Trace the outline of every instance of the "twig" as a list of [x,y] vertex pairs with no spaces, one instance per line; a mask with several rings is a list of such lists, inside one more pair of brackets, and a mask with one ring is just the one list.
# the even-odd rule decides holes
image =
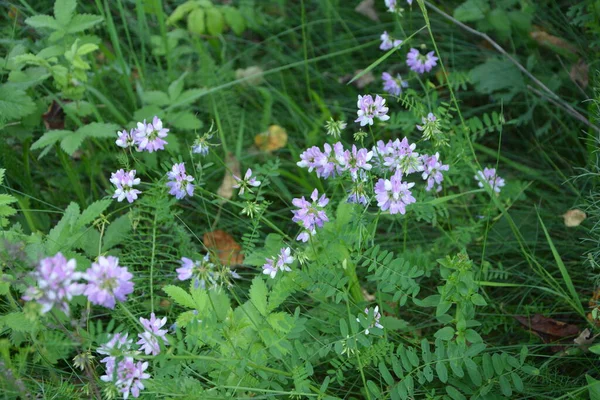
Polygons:
[[496,50],[507,58],[548,95],[545,97],[559,107],[563,109],[580,121],[591,128],[600,133],[600,128],[591,123],[588,119],[563,100],[525,68],[522,64],[503,49],[502,47],[486,34],[474,29],[463,23],[446,13],[427,1],[424,1],[427,7],[470,33],[479,37],[485,40]]

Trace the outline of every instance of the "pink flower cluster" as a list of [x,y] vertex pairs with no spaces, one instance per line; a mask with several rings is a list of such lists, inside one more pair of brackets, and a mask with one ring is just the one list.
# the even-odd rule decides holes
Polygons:
[[192,176],[187,174],[184,163],[177,163],[173,165],[172,170],[167,173],[169,180],[166,185],[170,189],[168,194],[174,195],[177,199],[181,199],[186,196],[193,196],[195,186],[191,183],[196,179]]
[[482,188],[485,187],[484,183],[490,186],[496,193],[500,193],[502,187],[505,186],[505,180],[497,175],[495,168],[489,168],[485,167],[483,171],[478,171],[474,177],[478,182],[478,186]]
[[280,249],[279,255],[278,255],[276,260],[273,258],[267,258],[266,262],[263,266],[263,274],[268,275],[273,279],[274,279],[278,271],[287,272],[291,271],[288,265],[291,265],[295,259],[291,256],[291,249],[288,247]]
[[422,74],[426,72],[430,72],[437,64],[438,57],[436,57],[434,51],[430,51],[425,55],[423,55],[416,49],[412,47],[407,55],[407,59],[406,63],[409,68],[419,74]]
[[[148,362],[135,361],[134,356],[138,351],[133,350],[133,340],[128,338],[128,333],[118,333],[113,335],[108,342],[100,346],[97,350],[98,353],[106,356],[100,362],[105,364],[106,375],[101,376],[101,380],[105,382],[111,382],[116,386],[118,391],[123,394],[123,398],[126,399],[131,395],[136,398],[140,396],[140,391],[145,388],[143,380],[150,378],[150,374],[145,372],[148,367]],[[139,351],[143,351],[147,355],[151,355],[155,356],[160,354],[160,340],[166,345],[168,345],[168,341],[166,337],[167,329],[160,329],[167,323],[167,318],[157,319],[154,313],[151,313],[150,319],[140,318],[139,320],[145,330],[137,336],[140,338],[136,344],[140,344]]]
[[140,179],[135,177],[136,174],[136,170],[127,171],[127,172],[121,169],[116,172],[111,174],[110,182],[114,184],[116,187],[115,193],[113,194],[113,198],[116,198],[119,203],[125,199],[130,203],[131,203],[138,198],[138,194],[142,193],[141,191],[133,188],[133,186],[140,184]]
[[301,160],[296,164],[303,168],[308,168],[309,172],[316,171],[318,177],[323,178],[335,177],[341,175],[346,171],[349,172],[353,180],[357,179],[359,170],[364,170],[369,171],[373,166],[369,163],[374,153],[364,148],[358,149],[354,144],[350,150],[346,150],[341,142],[337,142],[332,146],[326,143],[322,152],[317,146],[310,147],[300,155]]
[[329,199],[324,194],[319,198],[318,190],[315,188],[311,195],[312,203],[306,200],[303,195],[301,198],[294,198],[291,203],[299,209],[297,210],[292,210],[293,216],[292,221],[298,223],[304,230],[297,236],[297,240],[307,242],[310,237],[316,234],[316,227],[323,228],[324,223],[329,221],[329,220],[323,208],[329,203]]
[[169,144],[164,139],[169,131],[169,129],[165,129],[161,120],[156,115],[151,122],[146,123],[146,120],[137,123],[137,128],[132,129],[128,132],[125,130],[118,132],[118,138],[115,143],[120,147],[127,148],[137,146],[137,151],[146,151],[151,153],[160,150],[164,150],[164,145]]
[[[133,292],[132,274],[125,268],[118,265],[118,258],[111,256],[106,257],[100,256],[97,262],[93,263],[89,269],[83,273],[75,271],[76,267],[76,259],[67,260],[60,252],[54,256],[42,259],[37,268],[31,275],[36,279],[37,285],[28,288],[23,298],[28,301],[34,300],[42,306],[41,312],[46,313],[56,306],[65,313],[69,313],[69,301],[76,295],[86,295],[89,301],[93,304],[101,305],[113,309],[117,300],[125,301],[128,294]],[[81,278],[88,283],[80,282]]]
[[210,261],[210,255],[208,252],[201,260],[193,260],[183,256],[180,261],[181,267],[176,269],[178,279],[182,281],[188,280],[194,277],[194,287],[205,289],[214,289],[221,286],[232,286],[231,282],[231,278],[236,279],[241,279],[241,277],[235,270],[231,270],[228,265],[222,265],[220,268]]

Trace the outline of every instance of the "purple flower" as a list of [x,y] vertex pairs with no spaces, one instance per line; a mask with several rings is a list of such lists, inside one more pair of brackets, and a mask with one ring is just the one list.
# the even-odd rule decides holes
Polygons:
[[34,300],[42,306],[41,311],[42,315],[46,313],[56,306],[65,313],[69,312],[69,302],[73,296],[82,294],[84,285],[77,282],[82,276],[81,272],[76,272],[76,259],[67,260],[61,253],[57,253],[55,256],[42,259],[36,269],[31,275],[37,282],[37,287],[32,286],[27,289],[22,299],[29,301]]
[[419,153],[415,152],[416,144],[410,144],[405,136],[402,141],[398,139],[385,145],[381,144],[378,142],[376,150],[378,155],[380,154],[383,159],[383,166],[388,167],[390,171],[399,170],[404,174],[409,174],[423,170],[422,160],[419,156]]
[[309,172],[311,172],[315,169],[318,177],[326,179],[330,177],[334,177],[343,173],[346,168],[346,155],[341,142],[337,142],[332,146],[327,143],[324,146],[324,153],[318,147],[314,146],[306,150],[300,156],[301,160],[296,164],[301,167],[308,167]]
[[145,387],[142,381],[151,377],[150,375],[144,371],[148,368],[148,362],[141,362],[143,361],[134,362],[133,358],[128,357],[119,363],[119,368],[117,374],[117,380],[115,384],[118,389],[123,395],[123,399],[127,399],[130,393],[135,398],[139,397],[140,393]]
[[406,205],[417,202],[416,201],[410,190],[414,185],[413,183],[402,182],[402,172],[398,169],[390,179],[379,179],[375,186],[375,192],[378,205],[383,212],[389,209],[390,214],[405,214],[406,210]]
[[114,184],[116,188],[115,192],[112,198],[117,198],[118,203],[126,199],[130,203],[131,203],[138,198],[138,194],[143,193],[138,190],[133,188],[134,185],[140,184],[140,178],[135,178],[136,170],[133,170],[125,172],[122,168],[116,172],[111,174],[110,182]]
[[92,263],[90,268],[83,274],[83,278],[88,281],[84,293],[92,304],[101,305],[105,307],[113,309],[116,303],[115,299],[122,302],[126,300],[127,295],[132,293],[134,285],[131,280],[133,276],[126,268],[118,265],[118,258],[113,256],[100,256],[97,263]]
[[174,195],[178,199],[183,199],[186,195],[193,196],[194,190],[194,185],[190,182],[193,182],[195,178],[190,175],[186,174],[185,166],[184,163],[178,163],[173,165],[172,170],[166,174],[170,180],[166,185],[170,189],[169,194]]
[[379,48],[384,51],[392,49],[394,47],[400,46],[402,42],[402,40],[395,40],[391,38],[389,34],[385,31],[381,34],[380,38],[382,42]]
[[443,165],[439,159],[439,153],[437,153],[432,156],[426,155],[422,156],[424,168],[422,175],[422,178],[427,181],[427,185],[426,190],[429,191],[437,184],[436,192],[438,192],[442,190],[441,182],[443,181],[443,175],[441,171],[449,171],[449,165]]
[[291,251],[289,247],[281,249],[276,261],[272,258],[267,258],[266,262],[263,266],[263,274],[269,275],[273,279],[274,279],[278,271],[284,271],[288,272],[292,270],[287,266],[294,262],[294,258],[290,255]]
[[300,198],[294,198],[292,201],[293,205],[299,208],[298,210],[292,210],[293,216],[292,221],[300,224],[305,229],[298,235],[297,239],[304,242],[308,241],[309,237],[316,233],[316,227],[321,228],[325,222],[329,221],[327,215],[323,209],[327,205],[329,201],[324,194],[318,199],[318,190],[315,188],[311,195],[312,203],[308,202],[304,197]]
[[364,148],[358,149],[353,143],[351,152],[346,149],[345,156],[345,166],[350,173],[353,180],[357,180],[359,169],[367,171],[371,170],[372,166],[369,162],[373,156],[373,152],[368,150]]
[[165,329],[160,329],[167,323],[167,318],[157,319],[154,313],[151,313],[151,319],[145,319],[140,317],[140,321],[144,327],[144,332],[137,335],[141,339],[136,343],[141,345],[140,349],[147,355],[151,354],[155,356],[160,353],[160,346],[158,338],[162,339],[166,346],[168,342],[165,336],[168,331]]
[[237,183],[233,185],[233,188],[240,188],[239,195],[243,195],[246,189],[251,193],[252,193],[251,187],[256,187],[260,186],[261,182],[256,179],[257,178],[252,176],[252,170],[248,168],[243,179],[242,179],[234,175],[233,176]]
[[[100,354],[114,357],[122,355],[126,352],[130,350],[133,343],[131,339],[128,339],[128,333],[123,334],[121,333],[117,333],[112,335],[110,339],[107,343],[102,344],[96,351]],[[105,362],[103,359],[101,362]]]
[[377,118],[381,121],[385,121],[391,118],[387,115],[388,109],[385,105],[385,99],[378,95],[377,94],[374,101],[371,95],[366,95],[364,96],[358,95],[357,105],[358,109],[357,113],[358,117],[354,122],[360,122],[360,126],[373,125],[373,119]]
[[478,171],[474,177],[478,182],[478,186],[482,188],[485,186],[483,182],[487,182],[492,188],[495,192],[500,193],[500,188],[505,186],[505,180],[496,174],[496,169],[492,168],[484,168],[484,171]]
[[194,141],[192,147],[192,152],[205,156],[208,154],[211,145],[209,141],[214,135],[208,132],[201,136],[198,135]]
[[369,202],[369,198],[367,194],[367,184],[368,180],[366,172],[364,170],[360,170],[357,177],[353,182],[349,194],[347,201],[349,203],[354,203],[361,204],[367,206]]
[[[372,324],[365,330],[365,334],[368,335],[369,333],[369,329],[375,327],[381,329],[383,329],[383,327],[380,323],[381,314],[380,314],[378,305],[376,306],[373,311],[374,320]],[[364,312],[368,317],[370,312],[369,308],[366,308]],[[356,320],[359,321],[358,317]]]
[[408,83],[402,80],[401,75],[397,74],[395,79],[392,75],[386,72],[382,73],[382,77],[384,84],[383,90],[394,96],[398,96],[402,93],[402,89],[408,87]]
[[115,143],[116,143],[116,145],[123,148],[127,148],[132,147],[135,143],[134,137],[135,133],[136,132],[132,129],[129,133],[125,130],[118,132],[118,138]]
[[431,71],[432,68],[437,65],[438,58],[435,56],[433,51],[430,52],[423,56],[416,48],[412,48],[407,55],[407,60],[406,62],[410,69],[420,74]]
[[224,284],[228,286],[232,286],[230,278],[239,279],[241,278],[235,271],[230,269],[228,265],[223,265],[219,270],[214,263],[210,262],[210,256],[208,252],[201,260],[192,260],[183,256],[180,262],[182,266],[176,270],[179,280],[184,281],[195,277],[194,285],[203,289],[207,289],[207,283],[209,284],[209,288],[215,288]]
[[164,129],[161,121],[156,115],[153,119],[152,123],[146,123],[146,121],[140,122],[137,123],[134,140],[138,147],[138,151],[147,151],[151,153],[160,150],[164,150],[164,145],[168,144],[163,138],[167,136],[169,129]]

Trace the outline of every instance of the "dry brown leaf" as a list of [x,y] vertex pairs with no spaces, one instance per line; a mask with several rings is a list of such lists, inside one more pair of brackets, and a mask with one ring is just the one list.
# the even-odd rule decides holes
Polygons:
[[541,30],[531,31],[530,34],[531,38],[539,44],[550,48],[555,47],[565,50],[571,53],[576,54],[577,52],[576,48],[565,40],[561,38],[552,35],[544,31]]
[[254,140],[255,144],[261,151],[270,152],[283,148],[287,143],[288,136],[286,130],[282,127],[278,125],[270,125],[268,130],[259,134],[255,136]]
[[219,258],[222,264],[228,266],[242,264],[244,260],[244,256],[241,252],[242,248],[235,240],[233,237],[224,231],[220,230],[216,230],[214,231],[205,233],[203,237],[203,242],[206,247]]
[[578,209],[573,209],[568,211],[564,214],[561,216],[563,217],[565,226],[570,227],[576,227],[580,225],[586,218],[586,213]]
[[561,339],[574,336],[579,333],[579,328],[574,325],[552,319],[536,313],[533,317],[523,316],[515,316],[513,317],[524,326],[529,329],[531,333],[537,336],[545,343],[550,344],[548,343],[555,344],[549,348],[555,352],[563,351],[566,347],[561,344]]
[[359,13],[360,14],[364,15],[373,21],[377,22],[381,21],[380,20],[374,6],[375,4],[375,0],[363,0],[356,6],[355,11]]
[[217,192],[217,194],[223,198],[228,200],[232,198],[233,194],[233,187],[236,181],[233,177],[234,175],[240,177],[240,163],[233,154],[229,153],[226,159],[226,171],[222,183]]
[[587,88],[589,81],[589,68],[587,64],[583,59],[579,59],[577,63],[573,64],[569,74],[571,79],[583,89]]
[[42,116],[43,122],[47,130],[61,130],[65,128],[65,115],[64,111],[58,102],[53,100],[48,109]]
[[589,328],[586,328],[580,333],[578,337],[574,339],[574,343],[580,347],[585,353],[588,349],[599,335],[600,334],[594,335],[593,335]]

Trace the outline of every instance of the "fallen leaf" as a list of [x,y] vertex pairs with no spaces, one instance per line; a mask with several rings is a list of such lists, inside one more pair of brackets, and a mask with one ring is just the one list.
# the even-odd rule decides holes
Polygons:
[[244,256],[241,252],[242,248],[231,235],[222,230],[217,230],[205,233],[203,237],[203,243],[209,250],[217,256],[223,265],[230,266],[240,264],[242,264],[244,260]]
[[236,79],[245,79],[241,84],[248,86],[255,86],[259,85],[264,81],[263,76],[263,71],[261,67],[255,66],[251,66],[245,69],[237,69],[235,72]]
[[569,74],[571,79],[583,89],[587,88],[589,81],[589,68],[587,64],[583,59],[579,59],[577,63],[573,64]]
[[552,48],[558,48],[566,51],[573,54],[577,54],[577,49],[572,45],[565,40],[561,38],[552,35],[544,31],[541,30],[531,31],[530,34],[531,38],[541,45],[547,47]]
[[376,300],[376,296],[372,294],[369,293],[365,288],[361,288],[363,296],[365,300],[371,302]]
[[43,122],[47,130],[61,130],[65,128],[65,115],[64,111],[58,102],[52,101],[47,111],[42,116]]
[[580,347],[584,352],[588,351],[589,348],[600,334],[592,335],[592,333],[589,328],[586,328],[580,333],[578,337],[574,339],[574,343]]
[[[368,72],[353,82],[353,83],[357,88],[362,89],[366,86],[375,81],[375,78],[372,72]],[[338,83],[345,83],[349,82],[352,78],[362,72],[364,70],[360,69],[351,74],[347,74],[342,76],[338,78]]]
[[[233,177],[234,175],[240,178],[240,163],[232,153],[229,153],[226,158],[226,169],[224,177],[222,183],[217,192],[218,195],[227,200],[231,199],[233,195],[233,185],[237,182]],[[223,198],[221,201],[224,202]]]
[[554,345],[550,347],[552,351],[557,352],[562,351],[566,348],[561,343],[561,339],[574,336],[579,333],[579,328],[574,325],[552,319],[536,313],[533,317],[523,316],[515,316],[513,317],[524,326],[529,329],[531,333],[537,336],[545,343]]
[[375,0],[363,0],[356,6],[355,11],[367,17],[373,21],[379,22],[380,20],[374,6],[375,4]]
[[564,214],[561,216],[563,217],[565,226],[570,227],[576,227],[580,225],[586,218],[586,213],[578,209],[573,209],[568,211]]
[[288,136],[286,130],[282,127],[278,125],[270,125],[268,130],[259,134],[255,136],[254,140],[255,144],[261,151],[270,152],[283,148],[287,143]]

